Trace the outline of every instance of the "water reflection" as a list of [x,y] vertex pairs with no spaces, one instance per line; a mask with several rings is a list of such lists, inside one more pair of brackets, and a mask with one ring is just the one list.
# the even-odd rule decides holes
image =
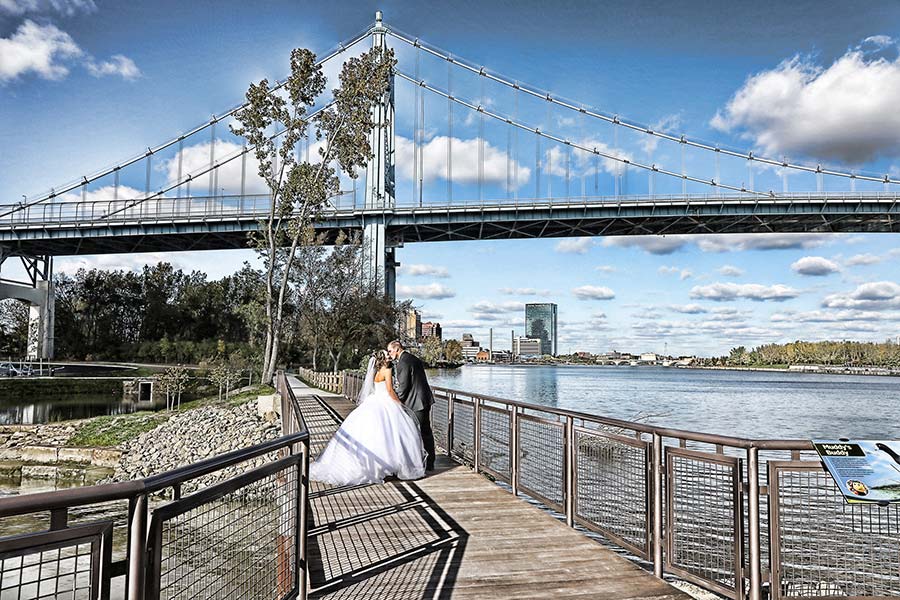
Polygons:
[[40,399],[26,403],[21,400],[0,400],[0,425],[17,424],[39,424],[86,418],[102,415],[112,415],[125,414],[141,410],[155,410],[165,406],[151,403],[137,403],[105,394],[77,394],[64,396],[44,395]]
[[640,415],[652,415],[648,422],[656,425],[735,436],[763,438],[824,438],[895,439],[900,421],[900,379],[888,377],[686,369],[655,367],[619,367],[478,365],[455,370],[429,372],[431,384],[516,400],[631,420]]

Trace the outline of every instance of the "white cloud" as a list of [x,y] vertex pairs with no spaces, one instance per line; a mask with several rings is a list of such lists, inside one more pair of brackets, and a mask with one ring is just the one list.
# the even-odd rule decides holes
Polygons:
[[[661,132],[672,132],[681,126],[681,119],[679,115],[667,115],[649,127],[654,131]],[[640,146],[643,151],[648,155],[652,155],[662,138],[652,135],[645,135],[641,137]]]
[[859,321],[868,323],[877,322],[882,323],[887,320],[900,321],[900,313],[891,313],[854,309],[842,309],[825,311],[819,310],[799,312],[795,311],[786,311],[772,314],[770,320],[774,322],[795,323],[841,323]]
[[91,59],[85,65],[89,73],[96,78],[112,75],[117,75],[127,80],[132,80],[141,76],[141,72],[133,61],[129,58],[120,54],[111,56],[110,60],[98,63]]
[[823,299],[822,306],[828,308],[839,308],[869,310],[876,311],[900,308],[900,285],[887,281],[863,283],[851,292],[830,294]]
[[[209,192],[210,175],[213,175],[215,186],[214,194],[219,194],[223,188],[225,194],[239,194],[241,189],[242,158],[236,158],[216,169],[218,173],[214,175],[210,173],[193,177],[190,183],[192,196],[206,196]],[[210,167],[210,145],[208,141],[184,148],[171,159],[163,163],[168,182],[173,183],[177,180],[179,165],[179,153],[181,156],[181,171],[183,180],[188,174],[200,173]],[[245,188],[247,194],[268,194],[268,188],[264,180],[258,176],[258,163],[252,151],[246,155],[246,177]],[[241,152],[242,145],[217,139],[214,148],[214,161],[220,162]]]
[[615,298],[615,294],[611,288],[599,286],[585,285],[579,287],[573,288],[572,292],[579,300],[607,300]]
[[606,274],[611,274],[616,272],[619,270],[615,266],[607,265],[602,265],[595,267],[596,271]]
[[730,265],[724,265],[717,270],[718,273],[724,276],[734,277],[738,277],[742,276],[745,272],[741,269],[737,267]]
[[666,255],[671,254],[685,246],[688,242],[687,238],[683,236],[623,236],[605,238],[601,244],[606,247],[638,248],[655,255]]
[[0,38],[0,83],[12,80],[32,72],[46,80],[61,80],[69,74],[71,65],[77,61],[96,77],[111,75],[117,75],[127,79],[133,79],[140,76],[140,71],[131,59],[120,54],[112,56],[110,60],[99,62],[85,53],[69,34],[50,24],[40,25],[29,19],[24,21],[9,38]]
[[397,294],[401,297],[408,297],[420,299],[442,299],[451,298],[456,295],[455,291],[439,283],[430,283],[432,284],[414,286],[400,285],[397,286]]
[[552,294],[551,290],[531,288],[502,288],[498,291],[502,294],[507,295],[530,296],[537,296],[544,297],[549,296]]
[[97,11],[97,6],[93,0],[0,0],[0,11],[16,16],[20,16],[29,13],[44,13],[55,12],[68,17],[81,13],[88,14]]
[[590,237],[581,237],[579,238],[570,238],[564,239],[557,243],[555,247],[555,251],[560,253],[581,254],[586,254],[590,248],[594,245],[594,239]]
[[682,269],[676,266],[662,266],[658,268],[658,273],[662,275],[678,274],[681,281],[685,280],[693,276],[693,272],[687,269]]
[[[510,178],[518,178],[510,182],[513,189],[523,185],[530,179],[531,169],[509,157],[505,152],[495,147],[485,140],[483,178],[486,183],[506,186],[508,162]],[[453,137],[452,142],[452,177],[454,182],[465,183],[476,183],[478,179],[478,150],[479,138],[465,140]],[[447,136],[437,136],[427,141],[421,146],[424,180],[429,182],[439,178],[447,180],[448,176],[447,151],[448,140]],[[415,147],[412,140],[401,136],[396,136],[396,156],[397,174],[408,180],[413,179]]]
[[51,24],[39,25],[30,20],[25,20],[9,38],[0,38],[0,82],[14,79],[32,71],[42,78],[50,80],[58,80],[64,78],[69,72],[68,67],[63,63],[71,59],[81,56],[83,52],[70,35]]
[[748,299],[754,301],[783,301],[797,297],[801,293],[797,290],[782,284],[767,286],[759,284],[746,284],[724,283],[717,282],[713,284],[702,286],[695,286],[690,293],[689,297],[717,301],[732,301],[740,299]]
[[669,306],[669,309],[675,312],[686,314],[702,314],[710,312],[708,309],[700,305],[696,304],[687,304],[685,305],[675,305]]
[[866,253],[864,254],[858,254],[853,256],[846,260],[845,264],[848,266],[865,266],[877,264],[883,261],[885,258]]
[[823,257],[813,256],[807,256],[798,260],[791,264],[791,269],[798,274],[808,276],[825,276],[830,274],[839,272],[841,270],[839,265],[834,262]]
[[[599,171],[613,174],[621,172],[623,165],[621,161],[611,158],[601,157],[588,151],[555,143],[549,150],[544,153],[543,162],[543,171],[552,175],[565,178],[567,161],[566,151],[571,150],[571,157],[568,162],[570,177],[592,175]],[[599,140],[593,139],[572,140],[572,142],[580,146],[623,159],[633,160],[632,154],[620,148],[616,149]]]
[[480,301],[469,308],[470,312],[484,314],[502,314],[512,312],[523,312],[526,305],[522,302],[510,301],[507,302],[495,303],[488,301]]
[[54,262],[54,273],[73,275],[80,269],[90,270],[95,269],[107,271],[119,270],[134,271],[141,271],[145,265],[153,265],[163,262],[171,263],[176,269],[188,270],[192,268],[190,264],[181,260],[180,253],[175,252],[171,253],[147,253],[92,255],[65,257],[59,257]]
[[431,276],[441,278],[447,278],[450,276],[446,267],[423,264],[411,264],[407,265],[401,265],[397,270],[404,275],[413,276]]
[[820,246],[833,239],[834,234],[801,233],[767,234],[725,234],[697,236],[696,241],[698,248],[705,252],[714,252],[718,253],[732,251],[760,250],[806,249]]
[[[865,47],[857,47],[849,50],[827,67],[817,64],[812,57],[797,55],[783,62],[773,69],[752,75],[710,122],[712,126],[723,131],[739,131],[767,153],[775,156],[798,154],[839,160],[857,164],[900,149],[900,113],[895,108],[900,105],[900,56],[889,59],[871,52]],[[889,44],[887,36],[873,36],[865,41],[877,51]]]

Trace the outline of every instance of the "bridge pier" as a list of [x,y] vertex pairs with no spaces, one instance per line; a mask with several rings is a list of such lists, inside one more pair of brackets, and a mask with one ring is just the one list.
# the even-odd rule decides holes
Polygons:
[[[52,359],[54,354],[55,310],[55,294],[52,279],[52,256],[19,256],[30,281],[19,281],[7,279],[0,276],[0,300],[11,299],[27,302],[29,306],[28,340],[26,350],[26,358],[30,360],[43,359]],[[4,262],[11,257],[0,248],[0,274]]]

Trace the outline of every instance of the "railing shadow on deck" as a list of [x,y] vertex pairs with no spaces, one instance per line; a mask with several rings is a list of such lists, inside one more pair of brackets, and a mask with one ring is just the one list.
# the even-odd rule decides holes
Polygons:
[[[310,566],[311,598],[372,598],[375,592],[388,586],[393,599],[443,600],[451,597],[468,540],[469,534],[416,483],[407,481],[390,481],[384,485],[347,486],[323,489],[312,494],[313,514],[329,514],[328,518],[310,526]],[[363,511],[345,514],[341,511],[350,503],[337,501],[348,494],[363,495],[369,504]],[[349,537],[353,538],[353,544],[343,543]]]

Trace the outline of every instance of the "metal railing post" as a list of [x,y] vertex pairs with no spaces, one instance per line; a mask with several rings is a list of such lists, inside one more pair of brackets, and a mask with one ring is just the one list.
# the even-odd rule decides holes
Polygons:
[[565,424],[565,468],[564,472],[565,500],[565,510],[566,522],[569,527],[574,527],[575,501],[575,447],[574,420],[571,416],[567,416]]
[[479,397],[474,398],[473,415],[473,431],[474,453],[473,461],[474,471],[479,474],[480,470],[481,434],[481,413],[482,401]]
[[130,503],[129,522],[127,592],[127,600],[142,600],[144,596],[146,583],[145,579],[147,558],[146,558],[148,519],[148,499],[146,494],[137,495]]
[[747,534],[749,538],[749,600],[761,600],[761,566],[760,511],[760,496],[758,454],[758,448],[752,447],[747,450],[748,460],[748,504],[749,508],[748,521],[749,530]]
[[298,550],[297,551],[298,562],[297,569],[299,599],[306,600],[308,593],[308,529],[309,479],[310,442],[307,438],[301,445],[303,457],[301,462],[299,500],[300,505]]
[[453,454],[453,439],[454,407],[454,393],[448,393],[448,410],[447,429],[448,427],[447,436],[447,453],[450,458]]
[[652,471],[653,497],[653,553],[654,575],[659,578],[663,578],[663,489],[662,485],[663,481],[662,466],[663,442],[661,435],[653,432],[651,465]]
[[512,492],[514,496],[518,496],[519,478],[519,437],[518,433],[519,429],[518,425],[519,421],[518,418],[519,410],[517,406],[512,406],[511,417],[510,448],[510,476]]

